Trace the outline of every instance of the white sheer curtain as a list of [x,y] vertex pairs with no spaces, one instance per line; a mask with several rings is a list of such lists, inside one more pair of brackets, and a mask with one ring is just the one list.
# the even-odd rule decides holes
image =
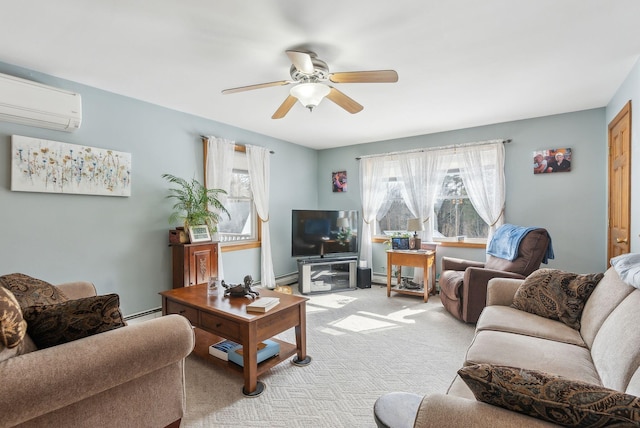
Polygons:
[[256,209],[261,221],[261,284],[267,288],[272,289],[276,287],[275,277],[273,266],[272,255],[270,241],[269,218],[270,165],[270,151],[262,147],[246,145],[247,155],[249,166],[249,173],[254,201]]
[[366,261],[368,267],[373,267],[372,254],[372,239],[374,232],[377,213],[384,201],[387,194],[386,181],[382,178],[389,176],[384,172],[389,170],[389,162],[381,157],[376,157],[372,158],[362,158],[360,161],[360,189],[362,204],[362,217],[363,222],[361,230],[360,247],[360,261]]
[[[221,189],[228,193],[230,190],[235,142],[227,139],[211,136],[207,138],[207,152],[205,178],[205,182],[208,189]],[[224,272],[220,244],[218,241],[218,280],[224,280]],[[228,195],[219,193],[218,198],[224,206]],[[215,210],[215,207],[209,207],[210,210]]]
[[[434,206],[445,176],[448,170],[457,164],[470,200],[480,217],[490,226],[488,240],[504,221],[505,188],[504,169],[504,140],[491,140],[480,142],[427,149],[420,151],[399,152],[360,158],[360,188],[362,201],[363,219],[360,250],[360,260],[366,261],[370,267],[372,260],[372,239],[375,227],[376,216],[384,215],[389,208],[387,190],[389,177],[397,177],[402,190],[403,199],[414,216],[425,219],[425,230],[422,234],[422,239],[429,241],[433,240],[434,214]],[[423,273],[417,268],[415,278]]]
[[481,144],[464,146],[456,149],[456,157],[460,165],[460,174],[470,200],[479,215],[489,226],[487,242],[489,242],[496,229],[504,223],[505,189],[504,164],[505,158],[505,150],[502,140],[495,140]]
[[[401,180],[404,184],[403,199],[414,217],[423,219],[425,231],[418,231],[418,236],[424,241],[432,241],[433,235],[431,218],[433,214],[435,201],[451,159],[450,155],[444,153],[425,152],[421,153],[407,153],[398,157]],[[414,271],[414,282],[421,282],[423,278],[423,269],[417,267]]]
[[435,202],[451,160],[451,153],[435,152],[409,153],[399,156],[399,161],[401,180],[404,184],[403,198],[412,214],[417,218],[421,218],[425,224],[425,231],[419,232],[419,236],[422,240],[429,241],[433,240],[432,224],[431,219]]

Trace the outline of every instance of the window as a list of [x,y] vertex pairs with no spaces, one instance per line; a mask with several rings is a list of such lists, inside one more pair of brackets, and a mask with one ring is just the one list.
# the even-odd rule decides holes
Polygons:
[[[463,235],[469,238],[488,238],[488,225],[477,213],[468,196],[458,169],[448,169],[434,207],[435,215],[433,238],[436,240],[444,238],[453,238]],[[403,184],[394,177],[387,180],[387,197],[385,203],[380,210],[380,214],[387,210],[377,223],[376,234],[388,236],[398,233],[414,233],[407,230],[407,221],[413,217],[402,196],[401,185]]]
[[395,178],[391,177],[387,182],[387,198],[379,213],[387,212],[379,220],[376,224],[376,235],[382,235],[391,236],[397,233],[405,233],[407,228],[407,223],[409,219],[414,217],[407,206],[403,198],[401,189],[402,183]]
[[469,238],[487,238],[489,228],[486,222],[478,215],[469,198],[458,169],[450,169],[445,176],[441,190],[434,207],[435,215],[434,234],[434,238],[465,236]]
[[241,151],[235,151],[234,163],[229,194],[225,203],[225,207],[230,213],[230,219],[225,215],[222,216],[218,225],[218,229],[221,243],[235,243],[258,240],[257,225],[257,215],[251,190],[246,153]]

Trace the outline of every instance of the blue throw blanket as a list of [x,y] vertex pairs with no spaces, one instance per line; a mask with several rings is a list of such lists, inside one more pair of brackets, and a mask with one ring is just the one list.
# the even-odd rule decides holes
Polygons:
[[[518,256],[518,251],[520,243],[526,234],[532,230],[536,229],[536,227],[525,227],[509,224],[505,224],[498,228],[487,247],[487,253],[493,256],[511,261],[515,260]],[[551,237],[549,235],[549,243],[542,262],[547,264],[548,259],[554,259],[554,254],[551,241]]]

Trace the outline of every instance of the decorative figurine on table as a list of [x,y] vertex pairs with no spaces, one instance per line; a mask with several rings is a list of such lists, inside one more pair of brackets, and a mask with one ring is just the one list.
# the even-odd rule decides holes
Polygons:
[[407,278],[403,277],[402,279],[402,283],[400,288],[406,288],[404,289],[415,290],[423,288],[420,284],[412,281]]
[[231,284],[227,285],[223,279],[221,285],[226,289],[224,293],[225,297],[229,296],[234,297],[242,297],[247,296],[253,298],[259,297],[259,293],[251,288],[253,281],[251,275],[246,275],[244,278],[244,284],[237,284],[235,285]]

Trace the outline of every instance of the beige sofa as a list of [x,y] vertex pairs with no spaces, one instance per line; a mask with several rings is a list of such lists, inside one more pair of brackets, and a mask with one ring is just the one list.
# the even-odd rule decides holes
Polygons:
[[[465,366],[483,363],[536,370],[602,386],[640,397],[640,290],[623,283],[614,269],[610,268],[588,299],[582,312],[580,330],[573,329],[565,324],[510,307],[515,293],[522,281],[515,279],[494,279],[489,282],[487,304],[478,321],[474,338],[467,351],[464,361]],[[429,395],[413,402],[418,409],[416,418],[408,424],[417,427],[548,427],[556,425],[548,422],[478,401],[460,376],[456,376],[446,394]],[[392,407],[382,396],[376,404],[376,410],[383,411]],[[404,397],[405,402],[411,402],[411,398]],[[377,419],[380,427],[385,425]]]
[[[55,427],[178,427],[185,410],[184,359],[194,348],[194,336],[189,322],[182,316],[170,315],[116,329],[67,343],[13,357],[0,362],[0,427]],[[76,282],[58,286],[70,300],[97,295],[94,286],[86,282]]]

